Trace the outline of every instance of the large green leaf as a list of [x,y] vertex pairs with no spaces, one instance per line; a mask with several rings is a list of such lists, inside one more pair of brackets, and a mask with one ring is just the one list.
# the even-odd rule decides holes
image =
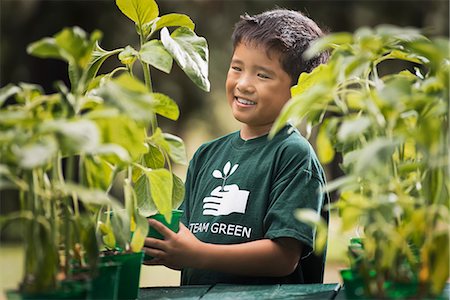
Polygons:
[[155,113],[156,113],[169,119],[173,120],[177,120],[179,116],[179,109],[177,103],[167,95],[159,93],[152,93],[151,95],[152,99],[152,103],[151,105]]
[[158,17],[159,11],[157,3],[153,0],[116,0],[116,4],[121,11],[125,15],[133,21],[134,21],[139,28],[141,28],[143,24],[147,23]]
[[146,167],[154,169],[163,168],[165,163],[165,159],[163,154],[159,148],[152,144],[148,144],[149,149],[147,153],[145,154],[144,155],[144,159]]
[[142,61],[153,66],[154,67],[166,73],[170,73],[173,63],[173,59],[171,55],[167,51],[164,47],[161,41],[157,40],[151,40],[143,45],[139,51]]
[[27,53],[41,58],[51,58],[64,60],[64,56],[62,55],[58,46],[54,38],[47,37],[32,43],[27,47]]
[[154,214],[158,211],[153,201],[150,191],[150,183],[146,175],[142,174],[138,179],[135,184],[134,188],[137,200],[137,207],[141,215],[146,217],[150,216]]
[[20,147],[15,148],[15,154],[17,157],[19,166],[25,169],[33,169],[37,167],[43,167],[52,160],[55,156],[58,150],[58,145],[55,139],[50,136],[47,136],[37,141],[30,143]]
[[[145,142],[146,133],[145,132],[146,128],[133,121],[133,120],[123,115],[114,115],[114,114],[108,117],[100,117],[93,115],[90,116],[98,125],[101,135],[102,142],[108,144],[115,144],[120,146],[127,150],[132,160],[136,160],[141,154],[147,153],[147,149]],[[116,154],[122,161],[128,157],[122,155],[120,152],[116,153],[115,149],[109,149],[115,151],[110,154]],[[95,149],[90,152],[91,153],[95,153]]]
[[146,237],[149,229],[148,222],[146,218],[146,217],[140,215],[139,213],[135,212],[134,217],[134,218],[136,225],[130,244],[131,250],[134,252],[140,252],[142,249]]
[[97,95],[103,98],[106,106],[114,107],[134,120],[142,124],[146,127],[152,119],[154,103],[152,95],[148,91],[148,90],[143,83],[127,74],[124,74],[116,79],[108,81],[106,83],[96,90]]
[[183,182],[179,177],[172,173],[173,177],[173,187],[172,204],[172,208],[175,209],[179,208],[184,199],[185,191],[185,187]]
[[174,135],[168,133],[164,133],[164,138],[168,144],[170,149],[169,154],[170,158],[176,163],[181,164],[187,164],[187,158],[186,151],[184,143],[182,139]]
[[41,130],[45,132],[54,132],[58,138],[59,143],[65,153],[72,153],[89,152],[96,148],[100,143],[100,135],[96,123],[90,120],[81,120],[71,121],[60,120],[56,121],[48,121],[41,125]]
[[172,213],[172,204],[173,182],[172,173],[166,169],[156,169],[145,173],[150,183],[150,192],[154,203],[160,213],[170,222]]
[[210,91],[210,84],[208,78],[208,69],[209,53],[206,39],[198,36],[191,29],[184,27],[179,27],[171,35],[166,27],[161,30],[161,40],[164,46],[171,55],[176,61],[179,66],[196,85],[205,91]]
[[112,166],[104,160],[99,157],[84,156],[82,162],[84,166],[84,174],[81,175],[86,177],[85,179],[89,187],[98,188],[106,191],[112,183],[112,177],[113,173]]
[[155,19],[151,22],[144,25],[144,32],[146,32],[146,41],[154,33],[158,30],[164,27],[169,27],[173,26],[182,27],[186,27],[194,31],[195,25],[192,21],[189,16],[182,14],[173,13],[167,14],[162,16]]

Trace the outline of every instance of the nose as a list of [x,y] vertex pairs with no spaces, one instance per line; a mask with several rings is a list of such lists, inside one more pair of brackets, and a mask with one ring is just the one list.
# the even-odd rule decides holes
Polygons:
[[244,93],[252,93],[255,89],[252,79],[247,75],[242,75],[237,81],[236,88],[239,92]]

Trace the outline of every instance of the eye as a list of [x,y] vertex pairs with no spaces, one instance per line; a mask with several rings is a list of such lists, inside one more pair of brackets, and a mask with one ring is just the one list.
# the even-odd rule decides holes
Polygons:
[[270,79],[270,76],[264,73],[258,73],[257,76],[263,79]]
[[242,71],[242,69],[240,67],[236,66],[231,66],[231,69],[235,71],[239,71],[238,72]]

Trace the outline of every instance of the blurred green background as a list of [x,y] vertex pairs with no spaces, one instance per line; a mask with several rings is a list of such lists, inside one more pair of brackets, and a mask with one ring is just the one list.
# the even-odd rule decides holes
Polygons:
[[[207,39],[210,52],[210,71],[211,93],[200,91],[176,66],[169,75],[153,69],[152,74],[155,91],[167,94],[179,103],[181,116],[178,122],[163,120],[159,121],[166,131],[184,138],[189,158],[201,143],[237,129],[239,125],[233,118],[226,105],[224,84],[231,51],[230,36],[235,23],[243,13],[253,14],[277,7],[299,10],[309,16],[328,32],[353,31],[363,26],[374,26],[380,24],[390,24],[420,28],[430,36],[449,36],[449,0],[375,0],[346,1],[324,0],[303,1],[243,0],[159,0],[158,4],[160,9],[160,15],[175,12],[189,15],[196,25],[196,32]],[[45,36],[51,36],[65,27],[78,26],[89,32],[99,28],[103,33],[102,48],[111,50],[131,44],[137,48],[138,43],[132,22],[120,13],[113,0],[0,0],[0,88],[9,83],[27,82],[41,84],[48,93],[52,93],[55,80],[62,80],[68,83],[66,65],[60,61],[39,59],[26,54],[27,45]],[[22,254],[16,229],[0,232],[0,290],[16,287],[22,275]],[[330,227],[330,235],[326,275],[326,282],[339,282],[337,269],[345,263],[344,252],[348,236],[338,236],[336,230],[340,219],[333,215]],[[161,267],[142,267],[141,286],[158,285],[178,285],[179,274]],[[0,213],[3,214],[17,209],[16,197],[9,191],[2,191],[0,195]],[[326,167],[329,181],[339,176],[338,159]],[[179,166],[177,172],[181,178],[185,177],[186,166]]]

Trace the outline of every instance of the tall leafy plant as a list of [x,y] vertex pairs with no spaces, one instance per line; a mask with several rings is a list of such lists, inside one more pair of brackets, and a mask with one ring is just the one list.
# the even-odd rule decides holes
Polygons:
[[[157,115],[176,120],[179,116],[178,105],[169,96],[154,92],[151,79],[151,67],[170,73],[174,60],[195,84],[205,91],[209,90],[208,71],[208,50],[206,40],[195,35],[193,21],[187,15],[171,14],[160,16],[157,4],[152,0],[116,0],[117,7],[135,23],[140,49],[128,46],[108,51],[100,47],[101,31],[95,31],[89,35],[80,27],[66,28],[51,37],[46,37],[28,46],[27,51],[33,56],[63,60],[68,64],[69,86],[60,81],[55,83],[56,93],[46,95],[40,86],[29,84],[7,85],[0,90],[0,188],[14,188],[20,191],[21,211],[1,219],[2,227],[16,220],[26,220],[24,240],[26,251],[24,290],[31,292],[53,289],[57,286],[60,270],[67,278],[71,273],[71,268],[89,263],[94,266],[99,251],[95,230],[100,231],[105,245],[109,248],[120,248],[126,251],[140,251],[148,229],[146,217],[157,212],[161,213],[170,221],[172,208],[176,208],[183,198],[184,188],[182,181],[172,171],[172,163],[186,163],[185,149],[182,139],[162,131],[157,122]],[[125,208],[109,194],[112,186],[119,183],[123,186]],[[116,55],[123,64],[106,73],[99,73],[104,62]],[[135,65],[137,61],[141,67],[144,80],[138,78]],[[177,27],[171,33],[168,28]],[[58,255],[61,248],[64,255]]]
[[342,153],[343,159],[341,166],[345,175],[328,185],[330,190],[336,189],[340,190],[340,198],[335,206],[339,210],[344,230],[358,227],[363,228],[363,245],[352,262],[353,270],[364,280],[366,296],[387,297],[389,283],[414,283],[417,289],[417,296],[440,295],[449,276],[449,231],[450,168],[448,151],[449,139],[449,72],[450,68],[449,41],[445,38],[427,38],[415,29],[382,25],[373,29],[362,28],[353,33],[337,33],[326,36],[311,47],[308,53],[309,57],[326,50],[332,51],[329,63],[320,66],[310,73],[301,75],[297,84],[292,90],[292,99],[285,107],[275,125],[272,134],[288,120],[295,122],[305,119],[310,128],[318,124],[317,145],[318,152],[323,164],[333,161],[336,151]]

